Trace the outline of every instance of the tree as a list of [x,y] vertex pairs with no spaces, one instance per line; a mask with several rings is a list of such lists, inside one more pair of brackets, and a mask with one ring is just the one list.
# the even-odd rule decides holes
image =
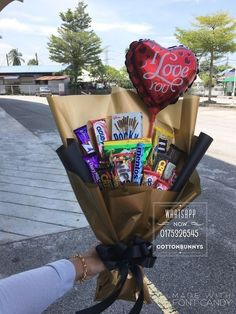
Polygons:
[[[209,87],[210,81],[210,74],[209,76],[210,70],[210,60],[208,59],[204,59],[200,64],[200,70],[199,75],[202,80],[203,80],[204,84],[205,87]],[[211,85],[213,88],[217,82],[218,77],[220,73],[227,69],[233,68],[231,66],[226,64],[224,65],[218,65],[214,64],[213,66],[212,73],[212,81]]]
[[105,73],[107,82],[112,83],[119,85],[121,84],[119,84],[122,78],[121,75],[120,71],[114,67],[107,65],[104,66],[105,70]]
[[209,91],[208,100],[211,101],[211,91],[212,87],[213,77],[214,62],[228,52],[232,53],[236,51],[236,44],[234,41],[236,37],[236,20],[230,16],[226,13],[222,12],[204,16],[200,16],[196,17],[196,21],[192,24],[195,29],[189,30],[185,30],[177,27],[175,35],[179,42],[189,47],[196,54],[198,58],[205,57],[209,58],[210,65],[209,70]]
[[[204,84],[205,87],[209,87],[210,73],[210,60],[208,59],[204,60],[200,63],[200,71],[199,75],[202,80],[203,80]],[[233,68],[231,66],[226,64],[227,65],[213,65],[212,76],[213,74],[212,83],[212,87],[215,86],[218,77],[220,73],[227,69]]]
[[129,74],[128,74],[126,66],[123,66],[120,70],[120,74],[122,79],[121,83],[121,87],[131,89],[135,88],[134,87],[129,77]]
[[74,11],[68,9],[65,13],[61,12],[60,16],[62,20],[62,24],[58,29],[58,36],[51,35],[49,39],[48,47],[51,60],[68,65],[69,73],[72,78],[72,82],[76,87],[78,78],[82,73],[82,69],[86,69],[88,66],[97,65],[100,61],[99,55],[102,51],[101,46],[101,40],[90,27],[91,19],[86,11],[86,6],[83,1],[79,1],[77,6]]
[[95,82],[104,84],[105,88],[106,87],[107,81],[107,77],[106,68],[104,64],[103,64],[101,60],[94,66],[90,66],[89,65],[88,70],[90,74],[91,79]]
[[10,64],[14,66],[19,65],[21,65],[21,62],[25,62],[23,58],[22,57],[22,53],[17,50],[19,49],[11,49],[9,53],[7,54],[7,58]]
[[113,84],[119,85],[121,87],[127,88],[131,88],[133,87],[128,75],[126,68],[127,67],[124,67],[120,69],[119,70],[114,67],[107,65],[103,65],[101,61],[96,67],[93,67],[89,68],[90,75],[93,77],[95,81],[103,83],[105,87],[109,87]]
[[38,60],[34,58],[33,58],[29,60],[27,64],[28,65],[38,65]]
[[[204,86],[204,87],[209,88],[210,81],[210,77],[209,73],[205,72],[204,72],[200,74],[200,78],[202,79]],[[216,83],[216,80],[213,78],[212,77],[211,87],[214,87]]]

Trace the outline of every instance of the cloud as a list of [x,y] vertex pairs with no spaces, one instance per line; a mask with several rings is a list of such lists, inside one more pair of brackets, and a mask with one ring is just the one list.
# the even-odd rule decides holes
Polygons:
[[177,38],[176,40],[175,36],[158,36],[158,35],[155,37],[156,41],[157,42],[162,46],[166,48],[170,47],[171,46],[178,45]]
[[160,36],[159,39],[160,37],[162,41],[163,40],[171,42],[176,41],[176,40],[175,36]]
[[51,35],[52,34],[56,34],[57,32],[57,27],[51,26],[41,25],[37,25],[39,26],[35,26],[35,29],[38,33],[38,35],[47,36]]
[[29,25],[26,24],[18,21],[16,18],[4,18],[0,20],[0,29],[3,30],[13,30],[19,32],[27,32],[29,29]]
[[13,47],[13,46],[7,43],[1,42],[0,43],[0,47],[1,53],[5,51],[8,51],[12,49]]
[[32,34],[44,36],[47,36],[53,33],[57,33],[57,28],[53,26],[49,25],[31,24],[22,22],[15,18],[5,18],[0,20],[0,29],[3,30],[14,31],[14,33],[19,32],[17,33]]
[[5,42],[4,43],[2,39],[0,41],[0,66],[3,66],[7,65],[6,59],[6,55],[10,50],[14,48],[13,46]]
[[[3,30],[13,31],[15,32],[27,34],[33,34],[37,35],[46,36],[57,33],[57,27],[51,25],[39,24],[34,24],[23,22],[16,18],[4,18],[0,20],[0,29]],[[91,25],[95,32],[99,31],[102,32],[107,32],[113,30],[120,30],[125,31],[129,33],[141,34],[146,33],[150,34],[152,31],[152,26],[148,24],[129,23],[127,22],[106,23],[92,22]]]
[[30,14],[24,13],[20,11],[11,11],[7,13],[8,18],[9,17],[13,16],[13,17],[17,16],[18,18],[23,19],[27,21],[34,22],[34,23],[37,22],[39,23],[46,22],[48,19],[43,16],[39,16]]
[[152,26],[147,24],[126,23],[102,23],[92,22],[91,25],[95,32],[100,31],[105,32],[113,30],[122,30],[131,33],[138,33],[136,34],[143,33],[150,33],[152,29]]

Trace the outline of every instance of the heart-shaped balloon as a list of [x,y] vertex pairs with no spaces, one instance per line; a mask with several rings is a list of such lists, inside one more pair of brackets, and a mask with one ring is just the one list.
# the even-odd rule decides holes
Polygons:
[[140,40],[138,41],[132,42],[126,55],[126,66],[132,82],[138,93],[148,107],[150,114],[150,121],[149,136],[151,136],[154,121],[157,113],[168,105],[176,102],[181,94],[183,94],[193,82],[196,77],[198,66],[195,54],[190,50],[183,46],[177,46],[168,48],[164,48],[152,40]]

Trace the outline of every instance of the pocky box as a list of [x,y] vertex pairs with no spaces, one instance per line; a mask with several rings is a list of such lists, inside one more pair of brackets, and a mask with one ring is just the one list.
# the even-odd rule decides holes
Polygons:
[[112,116],[112,140],[120,140],[129,139],[142,138],[143,136],[143,128],[142,113],[140,112],[129,112],[127,113],[119,113]]

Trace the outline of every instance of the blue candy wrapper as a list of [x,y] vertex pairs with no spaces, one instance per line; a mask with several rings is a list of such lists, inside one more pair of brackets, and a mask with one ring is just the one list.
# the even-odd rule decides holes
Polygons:
[[143,143],[138,143],[137,145],[135,157],[133,173],[133,177],[132,182],[137,184],[140,185],[142,176],[143,161],[142,163],[144,152],[145,144]]

